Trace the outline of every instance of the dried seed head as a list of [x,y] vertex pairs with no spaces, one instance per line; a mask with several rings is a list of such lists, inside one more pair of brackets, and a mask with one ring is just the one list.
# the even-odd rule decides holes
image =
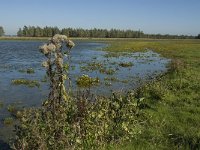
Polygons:
[[51,52],[55,52],[56,48],[56,46],[52,43],[50,43],[47,47],[48,51]]
[[67,41],[68,39],[66,35],[62,35],[62,39],[63,41]]
[[63,59],[58,57],[57,56],[56,62],[55,60],[56,65],[60,68],[63,68]]
[[52,42],[56,44],[56,43],[60,43],[62,38],[60,34],[55,34],[52,38]]
[[61,43],[58,43],[55,45],[57,50],[61,48],[62,47]]
[[68,40],[66,46],[70,49],[74,47],[76,45],[70,40]]
[[41,52],[41,53],[46,54],[50,53],[49,52],[48,50],[48,46],[49,45],[45,44],[44,45],[39,47],[39,48]]
[[67,41],[67,36],[65,35],[56,34],[52,37],[52,41],[55,43],[59,43],[62,42]]
[[42,61],[42,66],[46,68],[50,67],[49,66],[49,62],[48,61],[44,61],[43,63]]

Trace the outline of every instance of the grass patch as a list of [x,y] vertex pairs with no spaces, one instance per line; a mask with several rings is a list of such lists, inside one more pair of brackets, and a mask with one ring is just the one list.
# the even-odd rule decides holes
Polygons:
[[132,149],[135,147],[142,146],[138,148],[141,149],[162,149],[200,149],[200,134],[199,130],[200,126],[200,103],[199,105],[200,96],[199,92],[200,86],[200,66],[199,62],[200,58],[200,40],[167,40],[135,39],[131,39],[127,40],[111,40],[106,42],[111,44],[105,50],[118,52],[125,51],[131,52],[138,51],[144,51],[146,48],[158,52],[163,56],[172,59],[172,63],[169,67],[169,72],[163,76],[159,77],[156,81],[152,82],[137,90],[137,97],[139,98],[143,97],[145,101],[144,105],[141,108],[145,115],[148,121],[145,124],[141,135],[133,138],[132,142],[127,143],[124,145],[117,145],[114,149]]
[[116,71],[114,69],[110,68],[104,68],[106,67],[102,68],[99,70],[100,73],[109,75],[113,75]]
[[3,124],[7,126],[10,125],[12,125],[14,121],[12,117],[8,117],[3,120]]
[[86,66],[81,66],[81,70],[84,71],[93,71],[101,69],[103,66],[103,64],[102,63],[94,62],[89,62],[91,63],[87,63]]
[[107,65],[102,63],[96,62],[92,62],[88,63],[84,66],[79,67],[81,68],[81,71],[91,72],[92,71],[100,71],[98,72],[102,74],[113,75],[116,71],[115,70],[111,68],[107,68],[106,66]]
[[94,85],[98,85],[100,81],[98,77],[96,78],[89,77],[88,75],[83,75],[79,77],[76,82],[79,87],[89,87]]
[[119,79],[115,77],[105,77],[104,80],[106,81],[110,81],[115,82],[119,81]]
[[119,63],[119,66],[124,67],[132,67],[133,65],[133,63],[131,62],[123,62]]
[[29,87],[39,87],[40,85],[40,83],[36,80],[21,79],[20,79],[15,79],[11,81],[13,85],[27,85]]
[[33,68],[29,68],[27,69],[23,69],[19,70],[19,72],[24,73],[31,74],[35,73],[34,69]]

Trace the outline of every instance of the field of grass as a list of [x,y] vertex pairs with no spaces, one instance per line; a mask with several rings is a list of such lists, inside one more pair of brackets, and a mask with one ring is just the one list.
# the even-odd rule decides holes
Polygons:
[[153,82],[138,90],[137,93],[138,97],[144,98],[143,106],[141,110],[144,114],[142,119],[145,121],[143,130],[140,136],[136,137],[131,143],[127,143],[122,146],[114,146],[113,149],[200,149],[200,91],[199,93],[200,85],[200,40],[133,40],[135,39],[123,40],[117,39],[115,40],[107,41],[110,45],[105,49],[109,51],[141,51],[147,49],[153,50],[159,53],[163,56],[173,60],[168,73],[158,78],[158,80]]

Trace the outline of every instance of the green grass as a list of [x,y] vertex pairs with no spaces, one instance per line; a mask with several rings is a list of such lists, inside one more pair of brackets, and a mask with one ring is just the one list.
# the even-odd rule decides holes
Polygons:
[[29,68],[25,69],[20,69],[19,72],[24,73],[30,74],[34,74],[35,72],[33,68]]
[[7,117],[9,118],[5,118],[3,121],[4,125],[12,125],[13,121],[13,118],[11,117]]
[[132,67],[133,65],[133,63],[131,62],[123,62],[119,63],[119,66],[124,67]]
[[40,83],[36,80],[21,79],[14,79],[10,82],[14,85],[27,85],[29,87],[39,87],[40,85]]
[[84,75],[83,73],[83,75],[79,77],[76,81],[77,85],[80,87],[89,87],[94,85],[98,85],[100,81],[98,77],[94,78],[87,76],[89,75]]
[[143,97],[145,102],[145,107],[141,108],[144,114],[142,119],[146,122],[141,135],[137,137],[131,142],[116,146],[110,149],[200,149],[200,91],[199,93],[200,85],[200,40],[144,40],[146,39],[136,40],[133,39],[125,40],[116,39],[116,40],[105,41],[110,45],[105,49],[108,51],[126,51],[130,52],[139,51],[150,49],[159,53],[163,56],[172,59],[171,68],[167,74],[158,78],[159,79],[137,90],[138,97]]

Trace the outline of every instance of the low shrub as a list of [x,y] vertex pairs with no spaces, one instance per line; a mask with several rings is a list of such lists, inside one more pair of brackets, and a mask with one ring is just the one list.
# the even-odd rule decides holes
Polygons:
[[68,102],[58,105],[56,110],[54,114],[48,111],[45,107],[39,108],[26,109],[21,112],[20,125],[16,130],[17,138],[13,146],[14,149],[72,149],[97,149],[100,147],[102,148],[111,143],[116,142],[118,143],[131,140],[136,135],[141,133],[141,127],[140,123],[137,118],[138,109],[138,102],[131,93],[125,97],[118,96],[114,94],[109,98],[99,98],[94,102],[89,101],[86,99],[80,97],[77,99],[69,98]]

